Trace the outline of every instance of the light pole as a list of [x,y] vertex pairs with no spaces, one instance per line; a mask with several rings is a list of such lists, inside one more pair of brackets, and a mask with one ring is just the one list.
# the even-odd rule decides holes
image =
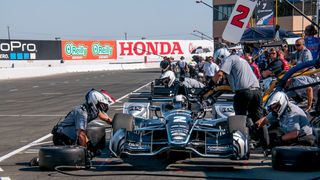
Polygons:
[[7,26],[8,38],[10,41],[10,26]]
[[214,11],[216,11],[222,14],[223,16],[228,18],[229,16],[215,7],[214,6],[214,0],[212,0],[212,6],[201,0],[196,0],[196,3],[201,3],[207,6],[208,7],[212,8],[212,32],[213,46],[214,48],[214,37],[215,39],[214,34],[214,21],[215,17],[214,15]]
[[205,34],[204,33],[197,30],[192,31],[198,33],[201,35],[202,39],[205,37],[206,37],[206,39],[214,40],[213,39],[213,38]]

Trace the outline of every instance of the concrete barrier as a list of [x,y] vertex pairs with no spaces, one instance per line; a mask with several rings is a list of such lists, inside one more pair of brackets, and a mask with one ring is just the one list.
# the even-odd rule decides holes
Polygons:
[[88,61],[65,61],[63,64],[59,61],[0,61],[0,80],[11,79],[46,76],[65,73],[82,72],[100,71],[117,70],[129,70],[151,68],[159,68],[159,62],[151,63],[138,63],[136,62],[132,63],[128,62],[124,63],[110,63],[110,61],[94,60]]

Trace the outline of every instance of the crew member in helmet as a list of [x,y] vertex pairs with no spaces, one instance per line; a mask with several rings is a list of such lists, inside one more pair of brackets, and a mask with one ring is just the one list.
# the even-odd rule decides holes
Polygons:
[[280,127],[272,132],[274,133],[269,133],[270,137],[270,148],[281,145],[304,145],[311,146],[314,144],[315,138],[313,134],[312,128],[310,125],[306,115],[303,110],[294,104],[289,101],[287,95],[283,92],[276,92],[270,96],[265,105],[265,107],[269,109],[269,114],[256,122],[258,129],[266,124],[271,124],[271,126]]
[[163,72],[160,77],[160,79],[163,85],[167,87],[173,87],[174,85],[175,80],[176,78],[174,72],[170,70]]
[[163,73],[167,71],[171,70],[171,62],[169,58],[168,57],[164,57],[162,61],[160,63],[161,72]]
[[[221,61],[221,67],[219,71],[212,77],[212,81],[209,85],[218,83],[225,74],[232,89],[235,93],[234,98],[234,103],[233,105],[236,115],[247,115],[254,123],[258,120],[263,117],[262,98],[259,82],[252,69],[246,60],[235,54],[233,55],[225,48],[221,48],[216,51],[214,55],[214,59]],[[259,130],[258,136],[262,143],[266,143],[263,134],[263,130]],[[254,131],[249,132],[253,133]]]
[[[160,80],[163,82],[161,83],[167,87],[173,87],[176,78],[174,73],[172,72],[174,71],[167,71],[160,76]],[[206,86],[201,82],[197,80],[190,78],[181,77],[180,80],[183,85],[187,88],[202,88]]]
[[54,145],[76,145],[74,144],[80,145],[87,148],[90,143],[86,134],[87,124],[91,121],[97,118],[107,122],[108,124],[112,124],[112,119],[106,114],[109,108],[110,103],[114,101],[106,92],[102,90],[101,92],[93,89],[86,94],[84,103],[80,105],[73,108],[62,121],[57,124],[53,130],[53,141]]

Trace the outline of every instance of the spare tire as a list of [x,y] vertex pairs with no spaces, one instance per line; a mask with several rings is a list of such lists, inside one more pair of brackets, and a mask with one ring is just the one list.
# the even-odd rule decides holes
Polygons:
[[134,117],[131,115],[129,114],[117,113],[114,115],[112,127],[113,129],[113,135],[119,129],[126,129],[127,132],[129,132],[133,131],[134,127]]
[[282,146],[280,147],[276,147],[272,149],[272,165],[273,169],[280,170],[300,170],[304,171],[319,170],[320,168],[320,150],[318,147],[302,146]]
[[74,166],[76,170],[76,166],[84,167],[88,164],[91,164],[88,161],[86,150],[84,147],[78,146],[48,146],[46,147],[41,147],[39,150],[39,168],[42,170],[54,170],[55,167],[60,166]]
[[105,144],[106,136],[105,129],[107,128],[100,126],[89,126],[88,128],[87,126],[86,133],[88,138],[95,149],[101,149],[101,150],[105,148]]
[[107,128],[111,126],[106,122],[102,120],[94,120],[90,122],[89,121],[88,126],[98,126]]

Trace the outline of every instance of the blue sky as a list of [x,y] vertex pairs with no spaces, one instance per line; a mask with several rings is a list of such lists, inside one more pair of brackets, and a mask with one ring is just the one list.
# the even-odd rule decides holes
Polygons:
[[[92,39],[96,40],[119,39],[124,39],[126,31],[129,39],[140,39],[145,36],[148,39],[200,39],[189,34],[195,29],[211,36],[212,34],[212,9],[202,4],[195,3],[195,0],[0,0],[0,18],[0,39],[8,39],[7,26],[10,26],[10,31],[11,39],[46,39],[51,40],[58,36],[62,39],[76,39],[85,40]],[[209,4],[213,2],[210,0],[203,0]]]

